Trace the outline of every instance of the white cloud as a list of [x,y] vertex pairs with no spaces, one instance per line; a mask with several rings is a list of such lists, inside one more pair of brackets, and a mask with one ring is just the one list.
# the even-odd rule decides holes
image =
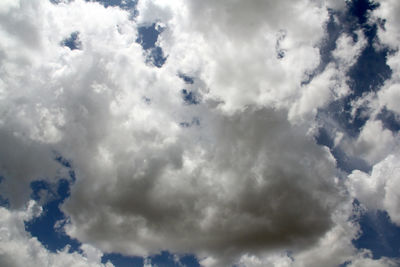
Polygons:
[[383,159],[391,153],[397,150],[399,142],[399,138],[397,134],[393,134],[390,130],[384,128],[382,122],[378,120],[369,119],[363,127],[357,139],[352,141],[345,142],[346,150],[349,154],[366,160],[369,164],[373,165],[377,163]]
[[350,265],[347,266],[352,267],[394,267],[399,265],[399,261],[395,259],[391,259],[386,257],[383,257],[379,259],[372,259],[372,256],[370,252],[365,252],[367,253],[361,253],[356,259],[352,261]]
[[400,5],[398,1],[394,0],[377,0],[379,6],[373,13],[374,18],[379,18],[385,20],[384,25],[384,29],[378,29],[378,35],[381,41],[395,49],[399,47],[400,33],[398,26],[400,22],[398,15],[400,11]]
[[369,174],[356,170],[349,176],[348,187],[354,198],[356,198],[370,210],[386,210],[388,213],[392,221],[398,225],[400,225],[400,201],[398,193],[400,188],[399,163],[399,156],[397,153],[388,155],[385,159],[375,165],[372,170],[371,174]]
[[400,92],[399,88],[400,80],[399,76],[400,72],[400,55],[399,51],[400,35],[400,31],[398,25],[400,24],[400,20],[398,15],[400,11],[400,2],[393,0],[381,0],[377,1],[380,5],[379,8],[374,11],[373,15],[375,20],[380,19],[384,19],[384,27],[378,27],[378,35],[380,43],[389,47],[393,52],[387,56],[387,63],[392,71],[391,79],[387,80],[383,88],[378,94],[380,103],[382,107],[385,106],[390,110],[398,114],[400,113],[397,102],[400,98]]
[[36,205],[33,201],[30,201],[25,209],[10,211],[0,206],[0,266],[21,267],[25,266],[40,267],[46,266],[59,267],[75,266],[78,267],[113,267],[111,263],[102,264],[101,259],[102,253],[94,247],[87,245],[82,246],[85,255],[75,253],[68,253],[68,246],[63,250],[53,253],[49,252],[36,238],[30,236],[25,230],[24,222],[33,218],[39,215],[41,211],[40,207]]
[[356,43],[352,37],[346,34],[341,35],[336,42],[336,49],[332,52],[333,56],[338,63],[338,67],[347,70],[354,64],[356,63],[358,58],[362,51],[366,47],[367,41],[362,31],[359,30],[355,33],[358,37]]
[[[347,212],[339,213],[349,200],[341,192],[334,159],[327,149],[317,145],[308,130],[313,123],[316,109],[328,103],[331,99],[347,93],[344,73],[359,53],[364,42],[352,43],[348,37],[340,38],[336,52],[337,66],[330,65],[306,86],[301,85],[320,63],[319,47],[325,35],[325,24],[329,16],[325,1],[232,1],[228,4],[216,1],[140,1],[138,23],[147,25],[155,21],[166,26],[158,41],[168,58],[163,68],[155,68],[146,64],[144,51],[136,41],[137,23],[129,19],[129,14],[117,8],[105,8],[99,4],[80,0],[55,5],[46,0],[21,0],[18,5],[1,5],[0,56],[2,60],[0,102],[0,168],[6,179],[1,183],[14,208],[21,207],[29,196],[29,183],[37,178],[59,179],[60,166],[53,160],[55,151],[70,160],[78,178],[62,209],[72,220],[66,229],[67,233],[85,243],[82,248],[87,255],[69,254],[65,250],[52,255],[24,231],[22,216],[13,231],[10,225],[17,211],[2,209],[4,227],[7,238],[0,242],[10,263],[20,264],[8,246],[17,246],[16,252],[31,257],[34,264],[42,264],[47,260],[55,264],[81,262],[100,264],[101,251],[146,256],[161,250],[196,253],[205,266],[222,266],[237,262],[249,265],[264,264],[263,253],[268,250],[266,261],[284,266],[294,261],[286,254],[273,254],[284,249],[294,250],[295,264],[309,266],[312,257],[327,266],[351,257],[355,252],[350,242],[357,228],[346,221]],[[198,105],[185,105],[180,92],[185,87],[198,93],[203,101]],[[74,32],[78,32],[82,50],[72,50],[60,44]],[[188,86],[178,76],[178,72],[194,77],[195,84]],[[199,119],[199,124],[185,129],[178,124]],[[28,253],[29,246],[35,248],[37,252]]]
[[[281,1],[277,4],[267,1],[257,1],[247,2],[233,1],[228,4],[214,1],[173,1],[169,6],[169,1],[155,1],[162,4],[163,8],[174,14],[170,19],[162,22],[168,27],[161,35],[160,43],[168,57],[167,65],[179,67],[184,72],[198,74],[200,79],[205,82],[204,95],[206,99],[216,99],[221,101],[220,107],[225,111],[230,112],[242,109],[248,105],[290,107],[296,100],[301,91],[301,84],[320,62],[318,45],[324,35],[324,25],[329,16],[325,5],[320,1],[298,1],[294,4],[290,1]],[[139,20],[146,21],[157,18],[144,15]],[[279,56],[280,51],[284,53],[284,57]],[[165,16],[160,15],[158,19],[162,20]]]

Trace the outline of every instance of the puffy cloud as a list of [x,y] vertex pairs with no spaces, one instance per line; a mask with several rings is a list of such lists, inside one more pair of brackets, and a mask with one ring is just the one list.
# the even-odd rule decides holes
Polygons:
[[379,162],[390,154],[394,152],[398,149],[399,141],[399,137],[397,134],[393,134],[390,130],[384,128],[380,120],[369,119],[363,127],[357,139],[353,141],[344,142],[346,145],[346,149],[349,154],[362,158],[372,165],[373,165]]
[[[69,235],[95,247],[83,244],[84,256],[63,251],[51,255],[38,242],[23,231],[23,217],[19,218],[18,228],[11,228],[11,220],[18,211],[1,209],[6,237],[1,244],[10,263],[20,264],[13,251],[5,249],[12,243],[39,265],[46,260],[55,264],[81,262],[98,266],[102,251],[144,256],[161,250],[196,253],[205,266],[222,266],[237,262],[247,265],[274,264],[279,261],[282,266],[294,263],[290,255],[273,253],[287,248],[294,251],[294,260],[298,266],[311,266],[310,257],[327,266],[349,258],[355,252],[350,242],[356,227],[347,221],[348,212],[340,212],[349,201],[342,192],[334,160],[328,149],[317,145],[309,132],[316,110],[334,98],[346,93],[344,72],[353,63],[364,43],[362,39],[355,44],[346,35],[340,38],[334,55],[336,62],[307,83],[320,62],[319,46],[325,35],[325,25],[329,16],[326,3],[322,1],[233,1],[226,3],[215,1],[138,1],[139,16],[135,22],[126,11],[79,0],[56,4],[43,0],[21,0],[16,4],[0,4],[0,55],[2,62],[0,73],[0,134],[2,138],[0,153],[0,167],[4,180],[1,185],[13,208],[22,207],[29,195],[29,182],[40,177],[57,180],[62,174],[61,166],[54,160],[55,152],[70,160],[78,178],[61,209],[71,218],[66,230]],[[161,69],[146,64],[146,54],[136,41],[138,25],[148,25],[156,22],[165,28],[157,41],[169,58]],[[188,105],[182,98],[183,87],[199,96],[197,105]],[[62,44],[75,32],[81,46],[72,50]],[[193,78],[193,84],[188,85],[178,76],[180,72]],[[37,252],[27,253],[28,247],[34,247]],[[263,258],[265,250],[272,253]]]
[[64,267],[68,266],[95,267],[113,267],[111,263],[102,264],[101,259],[102,253],[95,248],[89,245],[82,245],[83,255],[76,253],[68,253],[68,246],[64,250],[53,253],[49,252],[36,238],[30,236],[25,230],[24,221],[28,220],[40,214],[41,210],[33,201],[30,201],[25,209],[10,211],[0,206],[0,266],[20,267],[25,266],[29,263],[29,265],[34,267],[45,266]]
[[[107,66],[95,66],[106,60],[96,56],[96,49],[107,47],[105,43],[111,38],[116,47],[128,49],[135,38],[135,34],[129,26],[128,14],[117,9],[105,9],[97,4],[76,1],[68,5],[62,4],[56,6],[47,1],[20,1],[18,8],[11,6],[8,11],[0,14],[0,20],[4,21],[0,28],[2,64],[1,73],[1,106],[0,133],[3,140],[0,151],[2,175],[6,178],[1,185],[3,194],[10,199],[12,205],[19,207],[27,201],[29,185],[31,181],[40,177],[50,179],[57,176],[57,171],[60,166],[53,160],[59,143],[66,139],[89,134],[93,139],[97,130],[93,128],[91,133],[82,125],[96,106],[99,112],[105,98],[98,94],[91,95],[85,94],[96,89],[96,81]],[[81,41],[89,53],[84,54],[80,51],[72,51],[60,45],[63,39],[68,37],[74,31],[80,32]],[[97,27],[99,18],[103,18],[102,23],[103,27]],[[106,83],[100,80],[100,87],[107,88]],[[92,42],[96,42],[96,48],[92,47]],[[102,36],[96,39],[90,36]]]
[[367,42],[363,33],[360,30],[355,33],[357,36],[357,41],[354,41],[352,37],[346,34],[341,35],[336,42],[336,49],[332,52],[333,56],[338,63],[338,67],[347,70],[354,64],[355,64],[358,58],[362,51],[366,47]]
[[400,201],[398,193],[400,185],[400,177],[398,173],[399,165],[399,155],[397,153],[388,155],[384,160],[374,165],[371,174],[369,174],[356,170],[349,176],[349,189],[353,196],[356,198],[369,209],[374,210],[378,209],[387,211],[392,221],[398,225],[400,225]]
[[399,82],[394,84],[390,85],[383,90],[379,95],[382,103],[384,105],[390,110],[395,112],[400,115],[400,109],[397,103],[399,103],[400,99],[400,86]]
[[365,252],[367,253],[362,253],[354,260],[347,266],[352,267],[394,267],[399,265],[399,261],[395,259],[391,259],[389,258],[383,257],[380,259],[372,259],[371,253],[369,252]]
[[[179,66],[183,72],[197,75],[206,84],[201,89],[205,93],[205,97],[219,100],[221,108],[228,112],[242,109],[248,105],[290,107],[297,99],[302,90],[301,84],[318,65],[320,61],[318,46],[325,34],[325,24],[328,18],[328,12],[325,5],[322,1],[309,1],[281,1],[277,4],[270,1],[255,1],[243,3],[239,1],[222,2],[210,1],[142,1],[145,11],[156,2],[166,13],[174,15],[159,15],[156,19],[153,13],[145,12],[138,18],[142,23],[157,19],[167,25],[167,29],[161,34],[159,42],[168,56],[167,65]],[[167,17],[166,21],[162,20]]]
[[316,267],[320,266],[335,267],[340,265],[345,262],[350,262],[355,259],[358,259],[360,253],[352,246],[352,240],[357,237],[359,230],[358,224],[354,220],[349,220],[349,216],[353,215],[357,216],[357,211],[354,211],[352,206],[348,201],[347,204],[343,205],[333,213],[334,226],[326,233],[322,236],[314,246],[297,250],[293,250],[281,252],[270,252],[260,256],[251,255],[246,255],[242,256],[239,262],[239,266],[253,267],[260,266],[281,266],[302,267],[307,266]]
[[[250,109],[232,116],[227,116],[215,111],[214,116],[201,122],[210,132],[197,137],[184,132],[179,136],[179,141],[146,148],[123,155],[129,162],[118,160],[98,170],[91,169],[92,175],[78,181],[64,209],[71,217],[71,223],[66,232],[86,242],[92,242],[106,251],[117,250],[124,253],[143,254],[155,252],[162,248],[167,248],[172,251],[196,252],[200,255],[225,256],[227,261],[245,251],[257,252],[269,248],[309,246],[331,227],[331,213],[340,199],[334,177],[334,162],[328,151],[316,145],[298,129],[292,127],[285,117],[285,113],[270,109],[254,110]],[[121,158],[115,151],[110,158]],[[88,173],[86,169],[79,169],[84,174]],[[199,140],[194,144],[190,143],[192,139]]]
[[373,13],[374,18],[379,18],[385,20],[383,28],[379,28],[378,34],[381,41],[395,49],[398,48],[399,44],[400,36],[400,32],[397,26],[400,22],[400,20],[397,14],[399,13],[400,9],[400,5],[398,1],[392,0],[378,0],[374,2],[379,3],[379,6]]
[[375,20],[384,20],[383,26],[378,29],[378,34],[380,45],[388,46],[393,52],[388,55],[387,63],[390,67],[392,71],[392,78],[385,82],[385,85],[379,93],[379,101],[382,106],[386,106],[389,110],[394,111],[399,115],[400,111],[397,104],[400,97],[400,92],[399,87],[400,81],[399,77],[400,71],[400,55],[399,51],[400,35],[400,31],[398,27],[399,23],[400,23],[398,14],[400,11],[400,4],[398,1],[388,0],[377,1],[380,5],[378,9],[374,11],[373,15]]

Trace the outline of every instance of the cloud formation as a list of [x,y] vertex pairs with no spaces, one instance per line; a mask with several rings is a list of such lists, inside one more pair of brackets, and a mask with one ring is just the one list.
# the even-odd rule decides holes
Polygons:
[[[369,264],[391,266],[391,259],[373,260],[368,251],[358,251],[351,242],[358,234],[358,224],[348,219],[355,214],[351,203],[354,197],[369,209],[386,209],[394,222],[400,224],[397,190],[400,181],[393,171],[397,168],[398,157],[395,153],[398,136],[386,129],[374,114],[355,139],[346,136],[338,138],[337,143],[348,154],[362,159],[374,166],[371,174],[355,170],[348,178],[338,170],[336,160],[328,148],[317,144],[314,137],[318,123],[316,115],[331,102],[351,94],[347,73],[368,43],[361,29],[356,34],[359,38],[340,32],[332,52],[332,61],[322,69],[321,48],[328,37],[327,24],[335,12],[344,12],[345,2],[314,0],[284,1],[187,1],[139,0],[137,17],[119,8],[81,0],[53,2],[45,0],[4,1],[0,5],[0,127],[0,156],[1,194],[10,200],[10,209],[1,208],[2,239],[0,252],[9,266],[22,266],[18,261],[32,259],[37,266],[47,263],[83,266],[103,266],[100,261],[103,251],[145,256],[165,250],[175,253],[195,253],[204,266],[229,266],[235,263],[245,266],[336,266],[350,260],[353,267]],[[54,181],[66,176],[66,167],[55,160],[58,154],[69,160],[77,179],[61,209],[70,219],[65,228],[66,233],[82,242],[83,255],[66,250],[51,254],[23,229],[23,221],[32,217],[34,205],[29,200],[31,182],[38,179]],[[156,43],[168,58],[162,66],[156,67],[147,60],[147,52],[137,43],[139,27],[153,25],[163,28]],[[392,78],[378,95],[368,102],[371,109],[378,110],[384,106],[398,113],[396,102],[398,81]],[[387,32],[396,31],[394,13],[388,10],[389,1],[383,1],[374,16],[387,18]],[[380,41],[391,46],[397,45],[385,32],[379,30]],[[396,72],[398,54],[394,54],[387,63]],[[188,103],[189,94],[197,100]]]
[[28,262],[31,267],[45,266],[64,267],[68,266],[87,267],[114,267],[111,263],[102,264],[101,261],[102,252],[89,245],[82,245],[83,255],[76,252],[69,254],[67,246],[64,250],[53,253],[49,252],[36,238],[30,236],[25,231],[24,222],[40,215],[41,209],[34,201],[30,201],[25,209],[18,211],[10,211],[0,206],[0,266],[20,267],[25,266]]

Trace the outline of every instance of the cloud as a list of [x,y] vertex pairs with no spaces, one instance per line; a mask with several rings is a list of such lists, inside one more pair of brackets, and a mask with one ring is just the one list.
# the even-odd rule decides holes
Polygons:
[[0,266],[20,267],[25,266],[28,262],[31,267],[48,266],[60,267],[69,266],[102,267],[110,267],[114,266],[110,263],[103,264],[100,262],[102,254],[99,250],[89,245],[82,245],[83,255],[76,253],[68,253],[68,246],[64,250],[53,253],[49,252],[36,238],[30,236],[25,230],[24,222],[39,215],[41,211],[40,207],[36,205],[35,201],[30,201],[25,209],[21,210],[16,210],[10,211],[0,206]]
[[[328,11],[322,1],[297,1],[295,5],[289,1],[281,1],[277,4],[267,1],[254,1],[250,3],[243,3],[239,1],[232,1],[228,4],[212,1],[141,1],[143,5],[139,5],[139,22],[149,23],[153,20],[161,20],[167,27],[160,37],[160,45],[168,56],[167,65],[174,66],[179,66],[184,73],[195,74],[205,83],[202,89],[206,97],[219,100],[221,108],[228,112],[243,108],[248,105],[288,107],[296,101],[301,91],[301,82],[318,66],[320,59],[318,46],[325,34],[325,24],[328,18]],[[156,3],[167,15],[148,15],[147,9]],[[142,6],[146,12],[141,12]]]
[[[99,63],[96,53],[91,47],[91,42],[95,42],[99,50],[109,37],[113,39],[114,45],[123,45],[130,42],[129,38],[136,37],[129,30],[128,14],[117,9],[105,9],[98,4],[76,1],[68,5],[64,4],[54,5],[47,1],[20,1],[17,9],[11,6],[7,13],[1,13],[0,20],[6,21],[0,29],[2,63],[1,86],[1,120],[0,133],[2,137],[1,161],[2,175],[6,178],[1,185],[3,194],[10,199],[13,206],[20,207],[29,198],[29,183],[37,178],[57,179],[57,172],[60,167],[54,160],[54,152],[58,150],[58,144],[71,137],[75,142],[86,134],[93,138],[97,129],[84,128],[90,112],[94,112],[93,108],[98,107],[96,113],[102,113],[100,108],[106,98],[85,95],[83,88],[94,88],[98,90],[106,87],[105,81],[96,82],[101,72],[107,66],[91,67]],[[60,45],[65,38],[75,31],[81,32],[82,40],[86,49],[91,52],[85,54],[76,50],[72,51]],[[101,16],[104,31],[96,26]],[[120,32],[128,31],[124,36],[128,39],[118,38]],[[90,36],[102,36],[96,40]],[[93,105],[96,100],[98,105]]]
[[348,185],[349,190],[353,197],[358,199],[368,210],[386,210],[393,222],[399,225],[399,209],[397,204],[399,200],[395,192],[398,188],[399,179],[396,173],[398,157],[397,149],[399,142],[398,133],[385,128],[384,123],[379,118],[379,112],[385,109],[398,114],[397,104],[395,105],[396,100],[400,95],[397,89],[399,83],[398,76],[399,71],[398,64],[399,57],[398,48],[398,41],[400,37],[400,33],[398,29],[398,17],[396,14],[400,7],[399,3],[395,1],[384,1],[377,1],[379,4],[378,8],[371,13],[369,19],[370,23],[378,23],[378,39],[375,40],[375,49],[388,49],[393,50],[387,56],[387,62],[392,72],[391,78],[387,80],[380,91],[366,95],[358,103],[354,103],[357,108],[358,105],[366,107],[369,118],[361,130],[360,134],[353,144],[347,143],[349,153],[365,159],[372,167],[372,172],[366,173],[355,169],[349,176]]
[[383,257],[380,259],[372,259],[370,253],[366,252],[368,253],[362,254],[356,259],[350,263],[349,267],[391,267],[398,266],[399,262],[398,260],[389,258]]
[[346,150],[349,155],[352,155],[363,159],[367,162],[372,166],[380,161],[392,153],[397,149],[399,141],[399,135],[393,133],[389,130],[384,128],[383,124],[380,120],[376,120],[370,119],[366,123],[362,128],[359,135],[356,140],[347,140],[343,142]]
[[384,86],[378,95],[381,106],[385,106],[390,110],[399,114],[400,110],[396,104],[400,96],[399,86],[400,82],[399,76],[400,70],[400,55],[399,51],[400,31],[397,25],[399,25],[399,19],[398,14],[400,10],[400,4],[396,1],[386,0],[378,1],[380,5],[379,8],[374,11],[373,15],[373,19],[382,21],[382,26],[378,28],[378,33],[379,41],[376,46],[386,46],[393,51],[387,58],[387,63],[390,67],[392,71],[391,79],[386,81]]
[[[195,253],[205,266],[226,266],[235,262],[250,266],[273,264],[305,266],[335,266],[358,255],[351,242],[359,228],[347,218],[353,214],[334,159],[328,148],[317,145],[312,135],[318,109],[348,93],[345,73],[356,60],[365,44],[362,34],[357,43],[345,34],[341,36],[333,53],[334,62],[318,73],[321,61],[319,48],[327,34],[326,27],[329,14],[325,1],[232,1],[228,4],[215,1],[138,1],[139,15],[134,21],[128,11],[80,0],[56,4],[43,0],[21,0],[16,4],[9,2],[0,6],[0,55],[2,62],[0,73],[0,144],[1,193],[11,201],[11,210],[2,208],[5,240],[1,245],[9,261],[21,253],[39,265],[45,262],[99,265],[102,251],[145,256],[165,249],[175,253]],[[71,189],[71,195],[60,208],[71,218],[65,232],[83,243],[84,256],[64,250],[52,255],[24,231],[23,224],[27,211],[20,211],[29,198],[29,184],[39,178],[55,180],[63,176],[65,170],[54,158],[59,154],[70,161],[77,178]],[[369,122],[360,136],[359,152],[375,163],[383,158],[394,137],[383,130],[379,123]],[[138,26],[154,24],[164,27],[157,41],[167,57],[165,64],[159,68],[146,63],[146,51],[136,42]],[[355,171],[349,179],[356,196],[363,196],[363,183],[355,177],[366,175]],[[379,146],[371,138],[378,132],[387,139],[379,153],[369,146]],[[64,42],[74,34],[79,37],[79,47],[70,50]],[[385,191],[392,204],[386,207],[396,214],[395,196]],[[191,92],[197,101],[189,106],[182,92]],[[190,85],[180,78],[185,74],[193,80]],[[19,249],[14,252],[6,248],[11,244]],[[27,253],[29,246],[36,250]],[[343,5],[335,4],[339,10]]]
[[[178,251],[225,255],[229,258],[246,251],[259,251],[266,248],[298,247],[310,245],[331,226],[331,213],[340,199],[334,177],[334,161],[326,150],[315,145],[311,139],[304,136],[290,125],[283,112],[263,109],[246,111],[229,117],[215,113],[207,128],[213,130],[207,135],[196,137],[182,133],[177,142],[154,147],[150,144],[139,150],[122,156],[130,161],[122,160],[115,150],[111,157],[120,159],[86,176],[84,180],[78,180],[64,209],[71,217],[72,225],[66,230],[70,235],[86,242],[92,242],[106,251],[117,250],[124,253],[139,254],[153,253],[162,248]],[[199,140],[195,145],[188,142],[194,138]],[[77,169],[83,174],[88,173],[89,169]],[[95,183],[96,187],[88,185]]]
[[370,210],[386,210],[388,213],[392,221],[398,225],[400,225],[400,211],[398,191],[400,184],[400,178],[397,171],[399,167],[399,155],[397,153],[388,155],[384,160],[374,165],[371,174],[369,174],[356,170],[349,176],[349,188],[352,195],[356,198]]

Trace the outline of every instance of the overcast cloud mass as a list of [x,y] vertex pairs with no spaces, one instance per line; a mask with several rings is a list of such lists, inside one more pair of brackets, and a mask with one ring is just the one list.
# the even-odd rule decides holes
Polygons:
[[[76,266],[123,266],[104,258],[112,253],[143,258],[141,266],[160,266],[153,262],[151,256],[167,250],[174,258],[175,266],[400,266],[400,255],[376,257],[372,248],[356,246],[355,241],[364,235],[360,217],[383,211],[394,228],[400,227],[400,51],[400,0],[332,0],[223,0],[140,0],[136,1],[30,0],[1,0],[0,8],[0,266]],[[74,242],[59,249],[53,249],[31,230],[49,211],[58,212],[47,230]],[[182,255],[194,255],[197,265],[180,262]]]

